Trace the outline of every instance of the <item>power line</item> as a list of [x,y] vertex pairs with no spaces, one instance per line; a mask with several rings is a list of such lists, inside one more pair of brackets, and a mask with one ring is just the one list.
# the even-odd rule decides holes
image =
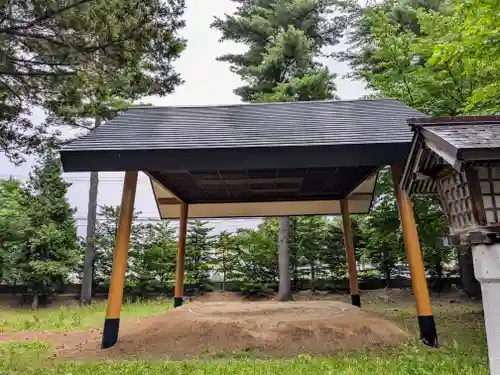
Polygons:
[[[162,219],[159,217],[140,217],[133,220],[135,221],[139,221],[143,222],[152,221],[160,221],[167,220],[172,221],[177,223],[178,219]],[[237,219],[225,221],[220,221],[216,219],[212,220],[206,220],[208,223],[213,224],[218,224],[237,223],[245,221],[248,221],[248,219]],[[98,217],[97,221],[113,221],[118,219],[112,218],[110,218]],[[86,222],[88,218],[82,217],[75,217],[75,221]],[[260,218],[251,218],[256,220],[260,220]]]
[[[67,180],[87,180],[90,178],[90,174],[80,175],[71,174],[67,174],[63,173],[63,178]],[[104,175],[104,173],[110,173],[108,172],[103,172],[99,174],[100,179],[106,180],[123,181],[123,173],[119,172],[115,172],[121,174],[121,176],[115,174],[111,176]],[[30,178],[30,174],[2,173],[0,177],[26,179]],[[144,174],[139,174],[139,180],[144,179],[150,180],[148,176]]]
[[[143,217],[141,218],[137,218],[132,221],[139,221],[143,222],[152,221],[159,221],[163,220],[158,217],[154,218],[155,217]],[[114,221],[118,219],[112,218],[100,218],[98,217],[97,221]],[[75,220],[80,221],[87,221],[87,218],[81,217],[80,218],[76,217]]]
[[[258,217],[250,217],[248,218],[228,218],[220,219],[216,218],[203,220],[201,221],[207,221],[213,223],[213,222],[218,223],[232,223],[244,221],[255,220],[262,220]],[[141,219],[145,219],[160,220],[156,213],[152,212],[147,212],[148,215],[155,215],[153,216],[141,216],[133,220]],[[76,216],[75,219],[81,221],[85,221],[87,217],[81,216]],[[114,220],[114,218],[107,218],[102,216],[98,216],[98,219],[105,220]],[[178,221],[178,219],[160,219],[163,220],[169,220]]]
[[[21,180],[28,180],[30,175],[22,175],[4,174],[0,174],[0,179],[7,179],[11,178]],[[123,179],[110,177],[100,177],[99,180],[100,183],[116,183],[123,184]],[[78,177],[72,178],[63,177],[63,181],[71,183],[77,183],[82,182],[89,183],[89,178],[82,177]],[[148,184],[149,186],[149,181],[138,181],[138,184]]]

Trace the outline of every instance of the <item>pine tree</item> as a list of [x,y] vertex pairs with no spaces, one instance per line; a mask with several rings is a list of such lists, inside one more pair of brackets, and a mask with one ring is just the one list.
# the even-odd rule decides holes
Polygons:
[[277,249],[278,227],[278,220],[271,218],[265,218],[257,230],[249,229],[239,229],[235,235],[235,241],[237,248],[238,261],[235,268],[235,278],[238,280],[240,289],[245,292],[252,294],[261,293],[268,293],[274,290],[278,274],[278,256]]
[[235,275],[235,269],[238,262],[237,251],[237,246],[235,240],[235,235],[226,231],[224,231],[219,234],[215,248],[215,259],[214,270],[222,275],[222,291],[225,291],[227,281],[232,279]]
[[222,31],[222,40],[230,40],[244,44],[249,47],[246,53],[238,54],[228,54],[220,57],[219,60],[229,62],[233,71],[241,77],[245,84],[234,92],[247,102],[258,102],[325,99],[334,97],[335,88],[332,81],[333,77],[325,66],[314,60],[321,55],[321,48],[336,44],[342,28],[332,16],[332,0],[264,0],[248,1],[237,1],[240,5],[236,13],[223,19],[216,18],[212,26]]
[[186,254],[185,252],[186,275],[187,283],[196,285],[197,288],[204,288],[208,287],[209,282],[211,265],[213,260],[211,255],[214,243],[214,238],[210,234],[213,228],[207,226],[208,222],[198,220],[194,220],[189,223],[188,231],[186,239]]
[[12,257],[18,249],[19,243],[24,237],[24,232],[28,225],[29,220],[25,209],[26,205],[25,201],[26,195],[21,182],[13,179],[0,181],[0,280],[3,282],[8,281],[9,273],[12,269]]
[[[321,55],[321,48],[337,44],[341,29],[332,16],[334,0],[233,0],[240,5],[234,15],[228,16],[224,19],[216,18],[212,26],[222,31],[222,40],[229,40],[247,45],[248,49],[245,53],[223,55],[218,60],[230,62],[232,71],[239,75],[245,84],[234,91],[246,102],[265,102],[317,100],[335,98],[334,77],[325,66],[315,60]],[[280,261],[282,265],[280,279],[290,279],[288,268],[290,252],[286,230],[282,230],[280,241]],[[291,298],[291,283],[283,282],[279,295],[286,299]],[[289,227],[288,218],[282,217],[281,228]]]
[[[110,206],[104,205],[99,208],[99,219],[96,226],[95,245],[95,257],[93,261],[93,267],[94,273],[93,278],[94,286],[100,284],[108,284],[111,276],[113,257],[120,212],[120,206]],[[134,212],[131,230],[130,245],[126,275],[129,281],[133,273],[133,259],[137,249],[137,240],[139,236],[140,228],[135,221],[139,214],[138,212]]]
[[405,259],[403,239],[400,223],[399,213],[397,208],[392,181],[390,169],[383,169],[380,173],[378,178],[374,201],[374,207],[362,225],[363,238],[360,246],[363,250],[368,260],[377,267],[378,271],[384,276],[387,288],[389,287],[391,276],[397,269],[397,265],[400,261]]
[[332,220],[326,223],[325,230],[324,244],[325,248],[323,253],[321,255],[322,261],[327,264],[331,279],[331,287],[335,290],[337,282],[345,277],[347,272],[347,266],[346,253],[344,247],[343,234],[339,220]]
[[167,286],[171,286],[175,277],[177,242],[175,238],[175,229],[170,221],[163,220],[154,224],[149,223],[141,226],[139,233],[139,238],[136,242],[136,249],[134,253],[134,267],[133,267],[140,291],[144,294],[159,287],[164,290]]
[[[50,130],[48,124],[68,125],[76,119],[89,118],[99,114],[105,119],[120,106],[120,102],[131,101],[147,95],[167,95],[182,81],[171,65],[184,48],[185,42],[176,34],[184,25],[182,18],[185,5],[184,0],[83,0],[67,1],[27,0],[22,1],[1,1],[0,6],[0,48],[2,55],[0,62],[0,148],[7,157],[16,162],[23,160],[23,154],[37,148]],[[48,121],[41,125],[34,125],[29,117],[32,107],[42,106],[48,114]]]
[[299,217],[295,229],[295,241],[297,241],[297,255],[303,266],[307,267],[308,271],[307,273],[311,281],[311,290],[315,292],[317,279],[325,272],[323,268],[324,264],[322,256],[325,252],[325,238],[324,234],[325,230],[325,218],[317,216]]
[[60,162],[55,152],[50,150],[43,153],[30,175],[22,202],[23,208],[27,214],[27,221],[21,237],[17,242],[16,250],[12,258],[11,278],[26,286],[33,296],[33,307],[37,309],[39,302],[39,297],[45,297],[53,293],[58,286],[62,285],[81,259],[81,250],[77,235],[73,210],[66,199],[66,195],[69,185],[63,181]]

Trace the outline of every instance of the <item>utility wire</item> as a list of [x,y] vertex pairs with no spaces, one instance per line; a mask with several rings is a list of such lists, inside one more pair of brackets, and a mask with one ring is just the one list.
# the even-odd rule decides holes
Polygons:
[[[29,175],[2,174],[0,175],[0,179],[8,179],[10,178],[22,180],[29,180]],[[63,176],[63,180],[70,183],[77,182],[82,182],[89,183],[89,177],[76,177],[70,178]],[[121,178],[110,177],[104,176],[100,177],[100,182],[102,181],[110,183],[116,183],[123,184],[123,179]],[[137,184],[145,183],[149,184],[149,181],[139,180]]]

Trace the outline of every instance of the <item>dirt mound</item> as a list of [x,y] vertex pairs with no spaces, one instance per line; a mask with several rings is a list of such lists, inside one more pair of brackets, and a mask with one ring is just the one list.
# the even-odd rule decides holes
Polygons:
[[134,322],[124,322],[120,334],[119,342],[112,348],[101,351],[98,332],[68,334],[64,337],[57,337],[46,338],[57,344],[57,356],[67,359],[86,360],[109,359],[180,359],[206,357],[217,355],[236,355],[249,352],[253,354],[271,357],[288,357],[303,353],[327,355],[347,350],[354,350],[393,345],[408,338],[407,334],[394,324],[344,303],[327,301],[314,301],[310,302],[267,302],[253,303],[245,302],[191,303],[168,313]]

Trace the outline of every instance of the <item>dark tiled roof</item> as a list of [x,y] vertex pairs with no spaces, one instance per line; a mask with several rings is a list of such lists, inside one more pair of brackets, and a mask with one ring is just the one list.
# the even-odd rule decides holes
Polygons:
[[500,148],[500,121],[497,123],[469,124],[438,125],[424,126],[424,129],[434,134],[458,149],[471,148]]
[[435,193],[437,188],[434,180],[417,178],[418,174],[424,175],[435,172],[436,168],[446,165],[457,170],[465,163],[472,162],[497,162],[500,158],[500,116],[459,116],[457,117],[429,117],[417,119],[409,119],[409,124],[413,126],[416,132],[413,139],[411,151],[406,160],[405,172],[401,180],[401,187],[413,193]]
[[421,117],[422,113],[394,100],[388,99],[375,100],[327,101],[278,103],[270,104],[247,104],[223,106],[163,107],[138,107],[129,109],[115,119],[66,146],[64,151],[107,150],[198,149],[254,147],[299,146],[388,143],[411,142],[412,134],[406,120],[410,117]]

